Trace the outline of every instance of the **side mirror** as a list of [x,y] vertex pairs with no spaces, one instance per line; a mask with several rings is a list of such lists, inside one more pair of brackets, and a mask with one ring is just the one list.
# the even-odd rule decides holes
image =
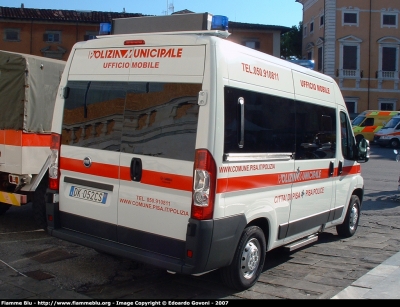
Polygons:
[[363,137],[358,137],[360,138],[356,138],[356,142],[357,158],[357,162],[367,162],[369,159],[369,154],[370,150],[369,141]]

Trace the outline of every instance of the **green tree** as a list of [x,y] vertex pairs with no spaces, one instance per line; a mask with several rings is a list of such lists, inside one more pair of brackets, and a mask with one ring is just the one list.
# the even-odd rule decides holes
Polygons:
[[292,26],[291,30],[281,35],[281,57],[285,59],[302,59],[302,34],[303,28],[302,21],[300,21],[298,26]]

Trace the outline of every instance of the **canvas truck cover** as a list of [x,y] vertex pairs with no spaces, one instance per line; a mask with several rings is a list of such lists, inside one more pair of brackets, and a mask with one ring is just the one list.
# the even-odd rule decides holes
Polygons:
[[65,65],[65,61],[57,60],[38,56],[4,51],[0,51],[0,129],[21,130],[25,132],[37,133],[50,132],[55,100],[58,87]]

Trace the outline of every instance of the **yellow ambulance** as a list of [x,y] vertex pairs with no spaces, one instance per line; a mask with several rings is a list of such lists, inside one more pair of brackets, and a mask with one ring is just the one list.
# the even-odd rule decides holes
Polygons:
[[400,111],[393,111],[371,110],[366,110],[358,115],[352,122],[353,130],[355,136],[362,135],[371,142],[373,142],[374,134],[380,130],[393,116],[400,114]]

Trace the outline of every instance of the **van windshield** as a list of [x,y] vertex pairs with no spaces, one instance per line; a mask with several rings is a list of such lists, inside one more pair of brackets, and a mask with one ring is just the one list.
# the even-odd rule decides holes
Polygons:
[[352,122],[352,126],[360,126],[360,124],[364,121],[366,117],[364,116],[357,116]]
[[389,120],[389,122],[382,128],[395,128],[400,121],[400,118],[393,118]]

